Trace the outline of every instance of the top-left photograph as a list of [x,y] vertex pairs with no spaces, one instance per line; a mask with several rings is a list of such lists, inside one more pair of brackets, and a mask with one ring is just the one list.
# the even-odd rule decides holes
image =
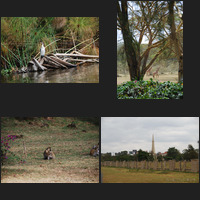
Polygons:
[[99,83],[99,17],[1,17],[1,83]]

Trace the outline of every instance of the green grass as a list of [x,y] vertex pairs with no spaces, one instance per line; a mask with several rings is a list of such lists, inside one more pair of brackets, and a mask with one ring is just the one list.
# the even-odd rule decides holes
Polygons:
[[101,171],[103,175],[103,183],[199,183],[199,173],[180,172],[168,171],[159,171],[151,170],[131,169],[123,168],[105,167],[101,167]]
[[[48,182],[99,182],[99,158],[91,157],[89,154],[91,147],[99,142],[99,126],[86,121],[84,122],[77,118],[63,118],[55,117],[49,121],[43,118],[36,118],[33,120],[19,121],[14,118],[2,118],[2,127],[1,136],[3,137],[9,135],[23,135],[23,138],[16,139],[11,144],[11,151],[15,153],[18,156],[16,157],[8,153],[8,158],[2,167],[1,176],[3,182],[16,182],[20,181],[25,182],[41,182],[39,181]],[[43,151],[50,146],[57,157],[55,160],[43,160]],[[27,160],[23,153],[23,142],[24,140],[27,151]],[[76,129],[66,127],[73,121],[75,121]],[[24,164],[20,164],[18,157],[26,160]],[[48,124],[48,128],[47,126],[42,127],[43,124]],[[43,172],[46,170],[48,171],[48,175]],[[84,129],[87,132],[83,132]],[[72,178],[68,180],[70,176]]]

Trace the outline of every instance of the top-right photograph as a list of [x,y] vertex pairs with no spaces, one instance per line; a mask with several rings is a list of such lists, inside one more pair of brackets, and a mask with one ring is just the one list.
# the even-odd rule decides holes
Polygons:
[[117,4],[117,99],[183,99],[183,1],[118,1]]

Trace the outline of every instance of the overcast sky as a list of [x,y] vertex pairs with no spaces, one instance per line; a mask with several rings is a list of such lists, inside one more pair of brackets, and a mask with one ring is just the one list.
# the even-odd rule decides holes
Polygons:
[[168,150],[169,147],[174,147],[178,149],[182,154],[182,150],[187,148],[189,143],[196,149],[198,148],[199,132],[199,117],[101,117],[101,153],[112,152],[118,152],[126,150],[130,151],[134,149],[138,150],[141,149],[145,151],[150,151],[152,147],[152,134],[154,134],[155,148],[156,153],[161,152],[163,153]]

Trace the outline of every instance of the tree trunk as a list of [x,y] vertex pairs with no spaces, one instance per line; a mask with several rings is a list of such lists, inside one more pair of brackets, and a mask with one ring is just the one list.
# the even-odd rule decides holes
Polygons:
[[128,9],[127,5],[127,1],[121,1],[121,9],[118,1],[117,4],[117,10],[119,23],[121,28],[124,42],[125,52],[128,65],[129,69],[130,79],[133,80],[139,80],[140,78],[140,70],[138,65],[137,56],[137,48],[135,48],[137,45],[137,43],[133,38],[129,28],[128,15],[127,9]]
[[179,42],[177,37],[175,24],[174,15],[174,1],[169,1],[169,21],[171,32],[171,39],[174,45],[175,49],[175,50],[179,64],[178,75],[178,81],[182,81],[183,79],[183,52],[181,50]]

